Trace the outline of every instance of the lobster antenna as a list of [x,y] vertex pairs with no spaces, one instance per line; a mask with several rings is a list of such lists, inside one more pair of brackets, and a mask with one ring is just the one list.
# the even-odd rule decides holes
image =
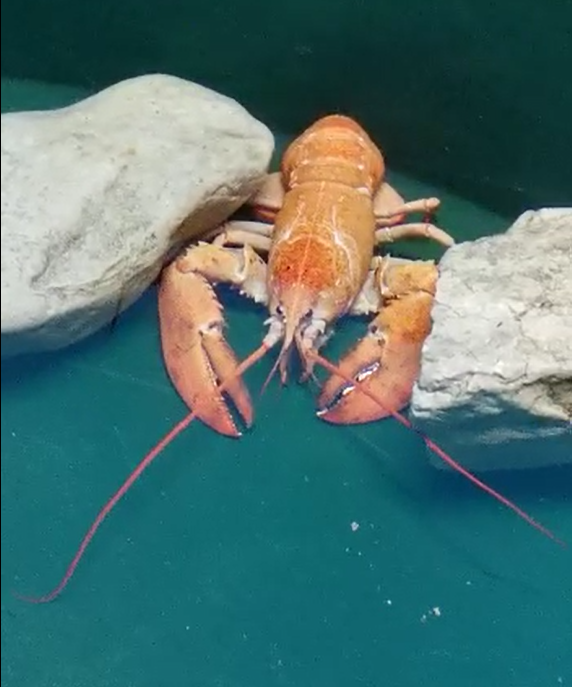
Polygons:
[[473,474],[461,465],[420,430],[413,425],[404,415],[392,409],[380,399],[378,395],[366,388],[362,383],[358,383],[350,376],[342,371],[339,367],[328,360],[315,350],[307,351],[307,356],[330,372],[340,377],[353,386],[358,391],[367,396],[385,411],[389,413],[404,426],[413,431],[423,440],[427,447],[452,468],[474,484],[511,510],[537,530],[560,545],[566,548],[567,544],[558,538],[549,530],[535,520],[518,506],[488,485],[480,480]]
[[[78,549],[60,582],[50,593],[40,597],[29,597],[16,594],[14,595],[21,600],[37,604],[50,602],[60,595],[73,575],[88,546],[104,520],[136,481],[168,444],[177,436],[197,417],[197,413],[193,411],[186,416],[180,421],[149,451],[129,475],[121,486],[111,497],[101,509],[82,540]],[[258,348],[239,364],[234,373],[224,382],[217,387],[221,393],[238,377],[263,357],[270,349],[269,345],[263,343]]]
[[[193,411],[176,424],[144,457],[126,479],[122,485],[103,506],[90,526],[60,582],[50,593],[40,597],[29,597],[15,593],[15,597],[27,602],[37,604],[50,602],[59,596],[68,584],[90,543],[104,520],[136,481],[168,444],[186,428],[198,415]],[[566,547],[566,543],[559,539],[550,531],[505,497],[487,485],[462,466],[409,421],[404,415],[386,406],[377,395],[345,373],[337,366],[315,351],[307,351],[307,355],[328,371],[339,376],[388,412],[400,423],[420,436],[429,449],[463,476],[511,510],[533,527],[560,545]],[[233,374],[217,387],[220,392],[224,391],[228,386],[257,362],[270,350],[271,346],[263,342],[259,347],[240,363]]]

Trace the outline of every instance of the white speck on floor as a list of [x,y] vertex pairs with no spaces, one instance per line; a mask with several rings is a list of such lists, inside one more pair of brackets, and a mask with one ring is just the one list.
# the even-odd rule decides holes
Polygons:
[[353,521],[350,526],[353,532],[357,531],[359,528],[359,523],[358,523],[355,521]]
[[440,608],[438,606],[434,606],[436,607],[431,608],[428,612],[423,614],[420,618],[420,622],[424,623],[428,621],[429,616],[440,617],[441,617],[442,613]]

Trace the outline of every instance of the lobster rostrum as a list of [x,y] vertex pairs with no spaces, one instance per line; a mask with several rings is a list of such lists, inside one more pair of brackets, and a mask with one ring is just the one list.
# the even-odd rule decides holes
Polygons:
[[[454,241],[451,236],[428,221],[441,202],[435,197],[406,202],[385,180],[385,162],[380,150],[357,122],[345,116],[331,115],[318,120],[292,142],[283,155],[280,172],[270,174],[250,204],[258,221],[231,221],[216,229],[203,241],[190,246],[163,271],[159,287],[158,306],[163,357],[171,381],[191,411],[143,459],[97,515],[57,588],[40,598],[19,597],[32,602],[49,602],[58,596],[71,578],[84,552],[103,520],[164,447],[196,417],[225,436],[241,436],[224,397],[229,396],[246,427],[253,423],[252,402],[241,375],[280,342],[281,347],[266,384],[278,367],[283,384],[287,381],[289,354],[296,348],[303,367],[302,380],[312,375],[316,362],[331,373],[318,398],[318,416],[332,423],[360,423],[391,416],[418,433],[429,448],[464,476],[550,538],[563,543],[513,503],[474,476],[398,413],[408,403],[419,371],[422,346],[431,328],[431,312],[438,273],[435,262],[403,260],[375,255],[376,246],[402,238],[427,237],[449,247]],[[224,338],[223,310],[212,286],[218,282],[233,285],[245,295],[268,308],[267,332],[260,347],[240,363]],[[334,325],[343,315],[375,315],[366,334],[337,366],[319,354]],[[421,211],[425,216],[422,222],[404,223],[407,214]]]

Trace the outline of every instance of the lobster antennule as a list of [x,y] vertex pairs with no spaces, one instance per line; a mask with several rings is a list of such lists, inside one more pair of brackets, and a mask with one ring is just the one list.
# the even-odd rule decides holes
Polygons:
[[[72,560],[59,583],[50,593],[40,597],[32,597],[14,594],[20,600],[36,604],[51,602],[60,595],[69,582],[89,545],[103,521],[136,481],[168,444],[186,428],[199,414],[195,412],[191,412],[175,425],[144,457],[129,475],[121,486],[111,497],[100,510],[81,542]],[[227,378],[218,388],[221,393],[234,381],[263,357],[272,346],[264,341],[258,348],[242,361],[232,376]]]
[[354,385],[355,389],[366,395],[403,425],[420,436],[428,448],[460,474],[501,503],[514,512],[534,528],[566,549],[567,544],[542,525],[511,501],[480,480],[456,461],[420,430],[414,426],[403,414],[386,406],[376,394],[360,384],[356,384],[354,379],[345,373],[337,366],[328,360],[316,351],[312,350],[307,352],[307,356],[330,372],[342,378],[348,383]]
[[263,395],[270,382],[274,376],[278,367],[282,364],[285,359],[287,358],[289,350],[289,346],[286,342],[286,339],[284,339],[282,347],[276,359],[260,390],[259,396]]

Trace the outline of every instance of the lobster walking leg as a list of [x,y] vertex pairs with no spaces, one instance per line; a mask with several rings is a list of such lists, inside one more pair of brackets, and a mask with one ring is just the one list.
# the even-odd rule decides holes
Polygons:
[[447,247],[455,243],[453,238],[446,232],[427,221],[412,223],[403,223],[405,216],[414,212],[422,212],[428,218],[440,205],[439,199],[434,197],[424,198],[406,202],[401,197],[386,181],[378,191],[374,199],[374,212],[376,219],[376,244],[390,242],[408,238],[428,238],[436,241]]
[[455,244],[454,239],[443,230],[430,223],[420,223],[411,223],[396,225],[389,227],[384,227],[377,229],[375,234],[376,244],[392,242],[408,238],[426,238],[434,240],[445,246],[450,246]]
[[255,209],[255,213],[259,218],[273,221],[277,211],[282,207],[284,200],[286,191],[283,182],[281,172],[275,172],[268,175],[258,191],[248,203]]
[[265,222],[245,220],[235,220],[227,222],[205,235],[204,240],[218,246],[226,246],[230,245],[241,246],[248,245],[257,250],[265,252],[269,251],[270,241],[273,230],[273,225]]

